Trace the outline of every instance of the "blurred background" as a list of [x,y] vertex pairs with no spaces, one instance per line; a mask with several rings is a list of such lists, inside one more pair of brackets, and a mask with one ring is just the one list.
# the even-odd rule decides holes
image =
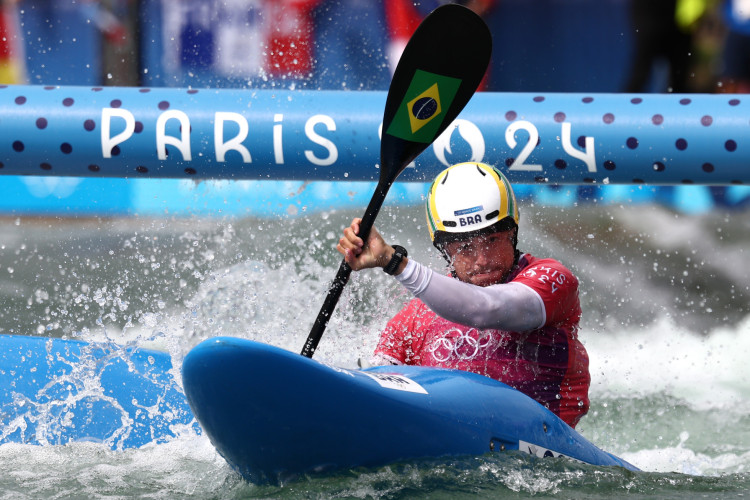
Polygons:
[[[25,83],[45,85],[105,85],[195,87],[299,87],[317,89],[386,90],[390,80],[389,67],[423,16],[445,1],[360,0],[2,0],[2,83]],[[734,64],[742,55],[742,45],[750,24],[739,0],[475,0],[464,3],[482,14],[494,35],[493,64],[484,88],[489,91],[558,92],[700,92],[744,91],[746,83]]]

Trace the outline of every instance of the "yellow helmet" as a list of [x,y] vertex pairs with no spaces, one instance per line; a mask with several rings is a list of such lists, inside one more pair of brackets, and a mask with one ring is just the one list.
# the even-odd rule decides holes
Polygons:
[[460,240],[479,235],[508,230],[517,226],[519,221],[519,212],[512,188],[506,177],[497,169],[484,163],[468,162],[454,165],[441,172],[435,179],[430,188],[426,204],[427,220],[431,239],[434,245],[439,248],[448,241]]

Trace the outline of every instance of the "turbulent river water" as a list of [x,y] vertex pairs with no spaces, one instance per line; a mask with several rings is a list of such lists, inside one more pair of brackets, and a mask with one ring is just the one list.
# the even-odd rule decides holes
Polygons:
[[[590,441],[644,469],[638,473],[555,460],[541,460],[511,453],[417,461],[301,479],[278,487],[247,484],[217,454],[206,437],[186,430],[171,442],[116,452],[96,443],[44,446],[5,444],[0,447],[0,498],[502,498],[559,496],[565,498],[734,498],[750,490],[750,267],[746,264],[750,243],[750,219],[744,211],[683,215],[657,205],[588,206],[565,208],[524,205],[519,248],[538,256],[554,256],[579,275],[584,313],[581,335],[591,358],[591,411],[577,427]],[[341,258],[333,247],[343,226],[361,211],[348,210],[271,218],[175,218],[61,219],[7,218],[0,220],[0,332],[145,345],[167,350],[178,367],[184,354],[200,340],[221,334],[255,339],[299,352]],[[370,355],[382,326],[408,297],[385,273],[367,272],[352,277],[315,357],[349,369]],[[429,244],[422,206],[385,206],[376,224],[388,239],[408,247],[413,257],[440,269],[442,260]]]

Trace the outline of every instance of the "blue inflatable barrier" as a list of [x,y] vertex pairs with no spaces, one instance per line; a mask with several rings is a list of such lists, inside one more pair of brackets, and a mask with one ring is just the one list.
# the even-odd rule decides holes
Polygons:
[[166,442],[181,432],[200,432],[182,391],[172,373],[172,360],[168,353],[154,350],[119,346],[109,343],[90,343],[74,340],[0,334],[0,443],[19,443],[45,445],[61,445],[84,441],[105,443],[113,449],[136,448],[152,442]]
[[[378,178],[380,124],[385,92],[175,89],[0,86],[0,173],[7,175],[45,175],[87,177],[137,177],[370,181]],[[730,185],[748,183],[750,156],[750,95],[673,95],[482,93],[476,95],[452,126],[398,179],[404,181],[428,181],[448,164],[472,159],[500,166],[513,183],[588,184]]]

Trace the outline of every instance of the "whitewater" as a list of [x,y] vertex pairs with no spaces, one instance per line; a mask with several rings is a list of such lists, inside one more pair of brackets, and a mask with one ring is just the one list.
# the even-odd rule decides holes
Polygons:
[[[560,496],[566,498],[728,498],[750,491],[750,322],[747,254],[750,221],[743,211],[718,211],[686,215],[658,205],[589,205],[564,207],[523,204],[519,248],[535,255],[556,257],[580,276],[583,316],[581,336],[591,359],[591,410],[577,428],[590,441],[643,469],[638,473],[555,460],[541,460],[513,453],[416,461],[299,480],[280,486],[257,486],[244,482],[215,451],[206,437],[186,426],[171,442],[116,452],[98,443],[75,443],[63,446],[0,445],[0,498],[504,498]],[[178,371],[183,356],[200,340],[219,335],[243,336],[299,352],[340,260],[334,246],[342,227],[361,209],[261,217],[104,218],[7,218],[0,220],[0,332],[70,338],[158,348],[169,352]],[[370,272],[353,275],[316,355],[316,359],[350,369],[369,357],[383,325],[408,297],[385,273]],[[390,241],[404,245],[416,259],[440,270],[441,258],[430,246],[421,205],[387,203],[375,224]]]

